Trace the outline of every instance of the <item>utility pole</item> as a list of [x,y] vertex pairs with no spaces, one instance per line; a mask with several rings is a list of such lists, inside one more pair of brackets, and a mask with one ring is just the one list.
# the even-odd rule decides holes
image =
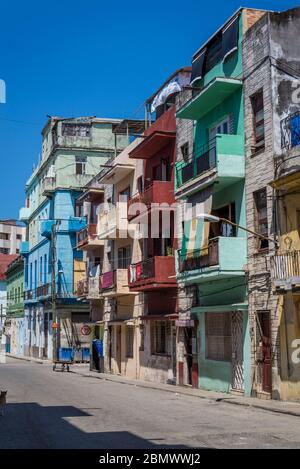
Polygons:
[[58,225],[58,221],[52,224],[51,232],[52,230],[51,237],[51,288],[52,310],[52,322],[55,326],[53,329],[53,360],[56,361],[58,360],[58,348],[59,342],[58,344],[59,325],[56,304],[56,226]]

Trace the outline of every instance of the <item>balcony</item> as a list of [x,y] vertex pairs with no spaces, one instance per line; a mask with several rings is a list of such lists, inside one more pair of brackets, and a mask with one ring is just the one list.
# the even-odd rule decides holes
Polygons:
[[38,287],[37,287],[36,291],[36,295],[38,298],[42,297],[46,297],[50,295],[51,291],[50,286],[50,284],[45,284]]
[[90,224],[78,232],[77,233],[77,249],[86,250],[90,248],[96,247],[105,245],[104,244],[104,240],[102,240],[98,239],[97,232],[97,224]]
[[59,174],[54,177],[47,177],[42,180],[40,188],[41,194],[46,196],[50,196],[56,189],[63,188],[81,189],[93,178],[93,174]]
[[81,279],[83,280],[79,280],[76,284],[76,287],[74,293],[75,295],[79,297],[83,297],[87,296],[88,292],[88,287],[87,280],[85,279]]
[[287,291],[293,291],[300,292],[300,251],[297,250],[287,251],[288,252],[280,253],[275,255],[270,258],[271,266],[271,273],[274,286],[277,293],[283,293]]
[[129,291],[128,280],[127,269],[118,269],[103,273],[100,278],[102,294],[103,297],[113,297],[133,294]]
[[144,137],[142,141],[129,153],[129,158],[146,159],[150,159],[156,154],[168,145],[175,143],[176,137],[176,129],[175,106],[173,106],[159,117],[144,133]]
[[41,235],[49,239],[51,239],[52,233],[52,228],[54,224],[55,226],[55,221],[53,220],[45,220],[41,222],[41,230],[40,228]]
[[243,137],[239,135],[224,134],[220,134],[206,145],[202,146],[192,157],[188,163],[182,162],[176,164],[176,192],[177,196],[186,194],[197,186],[197,189],[218,182],[216,186],[216,190],[220,190],[244,178],[245,174],[244,163],[244,144]]
[[25,256],[29,254],[29,241],[22,241],[19,246],[21,256]]
[[30,217],[31,213],[31,209],[28,207],[24,207],[20,209],[19,213],[19,217],[20,221],[27,222]]
[[24,301],[33,300],[35,298],[35,294],[34,290],[27,290],[25,291],[24,292]]
[[102,289],[101,282],[101,276],[96,276],[94,277],[89,277],[88,282],[88,293],[87,297],[90,299],[99,299],[101,296]]
[[244,269],[247,262],[247,242],[246,238],[238,237],[218,237],[210,240],[207,248],[200,249],[189,252],[178,251],[178,279],[191,283],[196,282],[215,280],[222,278],[227,278],[237,276],[244,275]]
[[166,204],[170,205],[175,202],[174,197],[174,181],[153,181],[142,193],[135,195],[129,199],[128,204],[128,219],[130,220],[137,216],[136,211],[139,212],[139,210],[135,210],[132,206],[135,204],[146,204],[148,211],[151,207],[151,204]]
[[213,109],[218,106],[231,95],[237,91],[242,89],[242,81],[238,79],[221,77],[216,77],[202,89],[192,96],[190,100],[185,103],[176,113],[177,118],[185,119],[198,120]]
[[70,218],[68,221],[68,231],[71,232],[77,232],[85,228],[86,224],[86,219],[81,217],[70,217]]
[[275,179],[271,184],[274,188],[279,189],[283,188],[285,190],[298,190],[300,185],[300,157],[299,153],[300,137],[300,111],[289,115],[281,121],[281,146],[282,150],[281,154],[275,155],[276,174]]
[[120,230],[126,232],[128,228],[127,215],[127,202],[118,202],[115,206],[105,210],[101,211],[98,217],[98,240],[113,239],[117,237]]
[[130,265],[128,269],[129,286],[131,290],[140,291],[153,290],[157,288],[168,288],[176,286],[175,267],[175,260],[174,256],[155,256],[155,257]]

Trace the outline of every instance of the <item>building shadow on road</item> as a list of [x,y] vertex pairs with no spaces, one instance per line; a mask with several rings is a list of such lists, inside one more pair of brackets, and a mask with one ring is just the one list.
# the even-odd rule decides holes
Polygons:
[[[146,439],[125,430],[101,432],[96,431],[100,421],[101,425],[101,415],[95,416],[87,410],[102,410],[93,408],[82,410],[72,406],[42,406],[34,402],[27,403],[7,403],[5,416],[0,418],[0,449],[20,449],[27,448],[36,449],[40,448],[63,449],[155,449],[162,449],[166,448],[181,449],[187,446],[165,444],[163,435],[154,435]],[[80,419],[97,419],[97,422],[89,422]],[[87,431],[80,429],[85,425],[89,427]],[[103,425],[105,428],[105,418],[103,414]],[[114,427],[118,428],[117,420]],[[108,426],[112,426],[111,420]],[[73,418],[72,422],[67,420]]]

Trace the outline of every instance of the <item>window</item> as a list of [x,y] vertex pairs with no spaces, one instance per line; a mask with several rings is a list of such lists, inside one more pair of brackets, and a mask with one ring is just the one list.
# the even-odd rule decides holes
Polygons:
[[9,234],[7,233],[0,233],[0,239],[5,240],[9,240]]
[[87,157],[85,156],[77,156],[75,157],[76,169],[76,173],[77,175],[81,175],[86,174],[86,167]]
[[182,157],[184,160],[187,160],[189,156],[189,142],[185,142],[180,148]]
[[139,349],[140,351],[144,351],[145,334],[145,331],[144,326],[142,323],[140,326],[140,345]]
[[209,140],[211,140],[215,138],[217,134],[224,134],[226,135],[231,133],[232,127],[232,119],[229,115],[224,119],[223,119],[214,126],[209,129]]
[[81,217],[79,218],[83,217],[83,204],[78,202],[76,202],[75,207],[75,217]]
[[0,253],[5,254],[9,254],[9,248],[0,248]]
[[17,240],[22,240],[22,235],[21,234],[17,234],[16,237]]
[[44,254],[44,284],[48,283],[47,282],[47,254]]
[[137,180],[137,190],[139,193],[143,193],[143,176],[139,176]]
[[30,290],[32,290],[32,272],[33,274],[32,269],[32,261],[30,264],[30,281],[29,279],[30,283]]
[[[265,188],[258,191],[254,192],[253,197],[254,197],[255,213],[255,228],[256,232],[268,238],[268,229],[267,206],[267,192]],[[258,238],[258,250],[268,249],[268,239],[262,239]]]
[[254,144],[252,148],[252,153],[256,153],[260,151],[264,150],[265,146],[264,123],[264,111],[263,96],[263,92],[261,91],[256,94],[251,98],[253,114],[253,118]]
[[40,279],[40,284],[42,284],[43,280],[43,259],[41,255],[40,260],[40,277],[39,275]]
[[127,247],[119,248],[118,251],[118,268],[121,269],[126,269],[130,263],[131,261],[131,247],[129,246],[125,246]]
[[64,123],[66,124],[62,124],[62,135],[65,136],[90,137],[91,133],[91,125],[83,124],[79,124],[73,125],[75,124],[70,124]]
[[119,192],[118,200],[122,202],[127,202],[130,197],[130,187],[127,187],[127,188]]
[[134,333],[134,326],[127,326],[126,329],[127,329],[126,348],[126,356],[129,358],[133,358],[133,351]]
[[231,361],[232,352],[231,341],[231,313],[227,312],[221,313],[211,313],[205,313],[206,340],[205,345],[205,350],[206,358],[210,360],[223,361]]
[[170,323],[167,321],[153,321],[151,325],[151,350],[152,354],[163,354],[165,355],[169,353],[169,349],[170,337],[171,334],[170,329]]

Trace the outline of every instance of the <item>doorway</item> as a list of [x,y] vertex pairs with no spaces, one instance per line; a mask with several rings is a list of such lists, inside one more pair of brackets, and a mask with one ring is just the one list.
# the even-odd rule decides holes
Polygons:
[[259,347],[261,350],[262,379],[262,389],[264,392],[271,393],[272,387],[272,362],[271,339],[271,320],[270,311],[261,311],[257,313],[259,334],[260,338],[259,343]]
[[244,374],[243,351],[243,312],[239,311],[232,313],[231,322],[231,328],[232,350],[231,373],[232,377],[231,382],[231,386],[233,391],[244,391]]
[[118,373],[121,374],[121,338],[122,334],[121,325],[117,325],[119,326],[116,326],[116,358]]

